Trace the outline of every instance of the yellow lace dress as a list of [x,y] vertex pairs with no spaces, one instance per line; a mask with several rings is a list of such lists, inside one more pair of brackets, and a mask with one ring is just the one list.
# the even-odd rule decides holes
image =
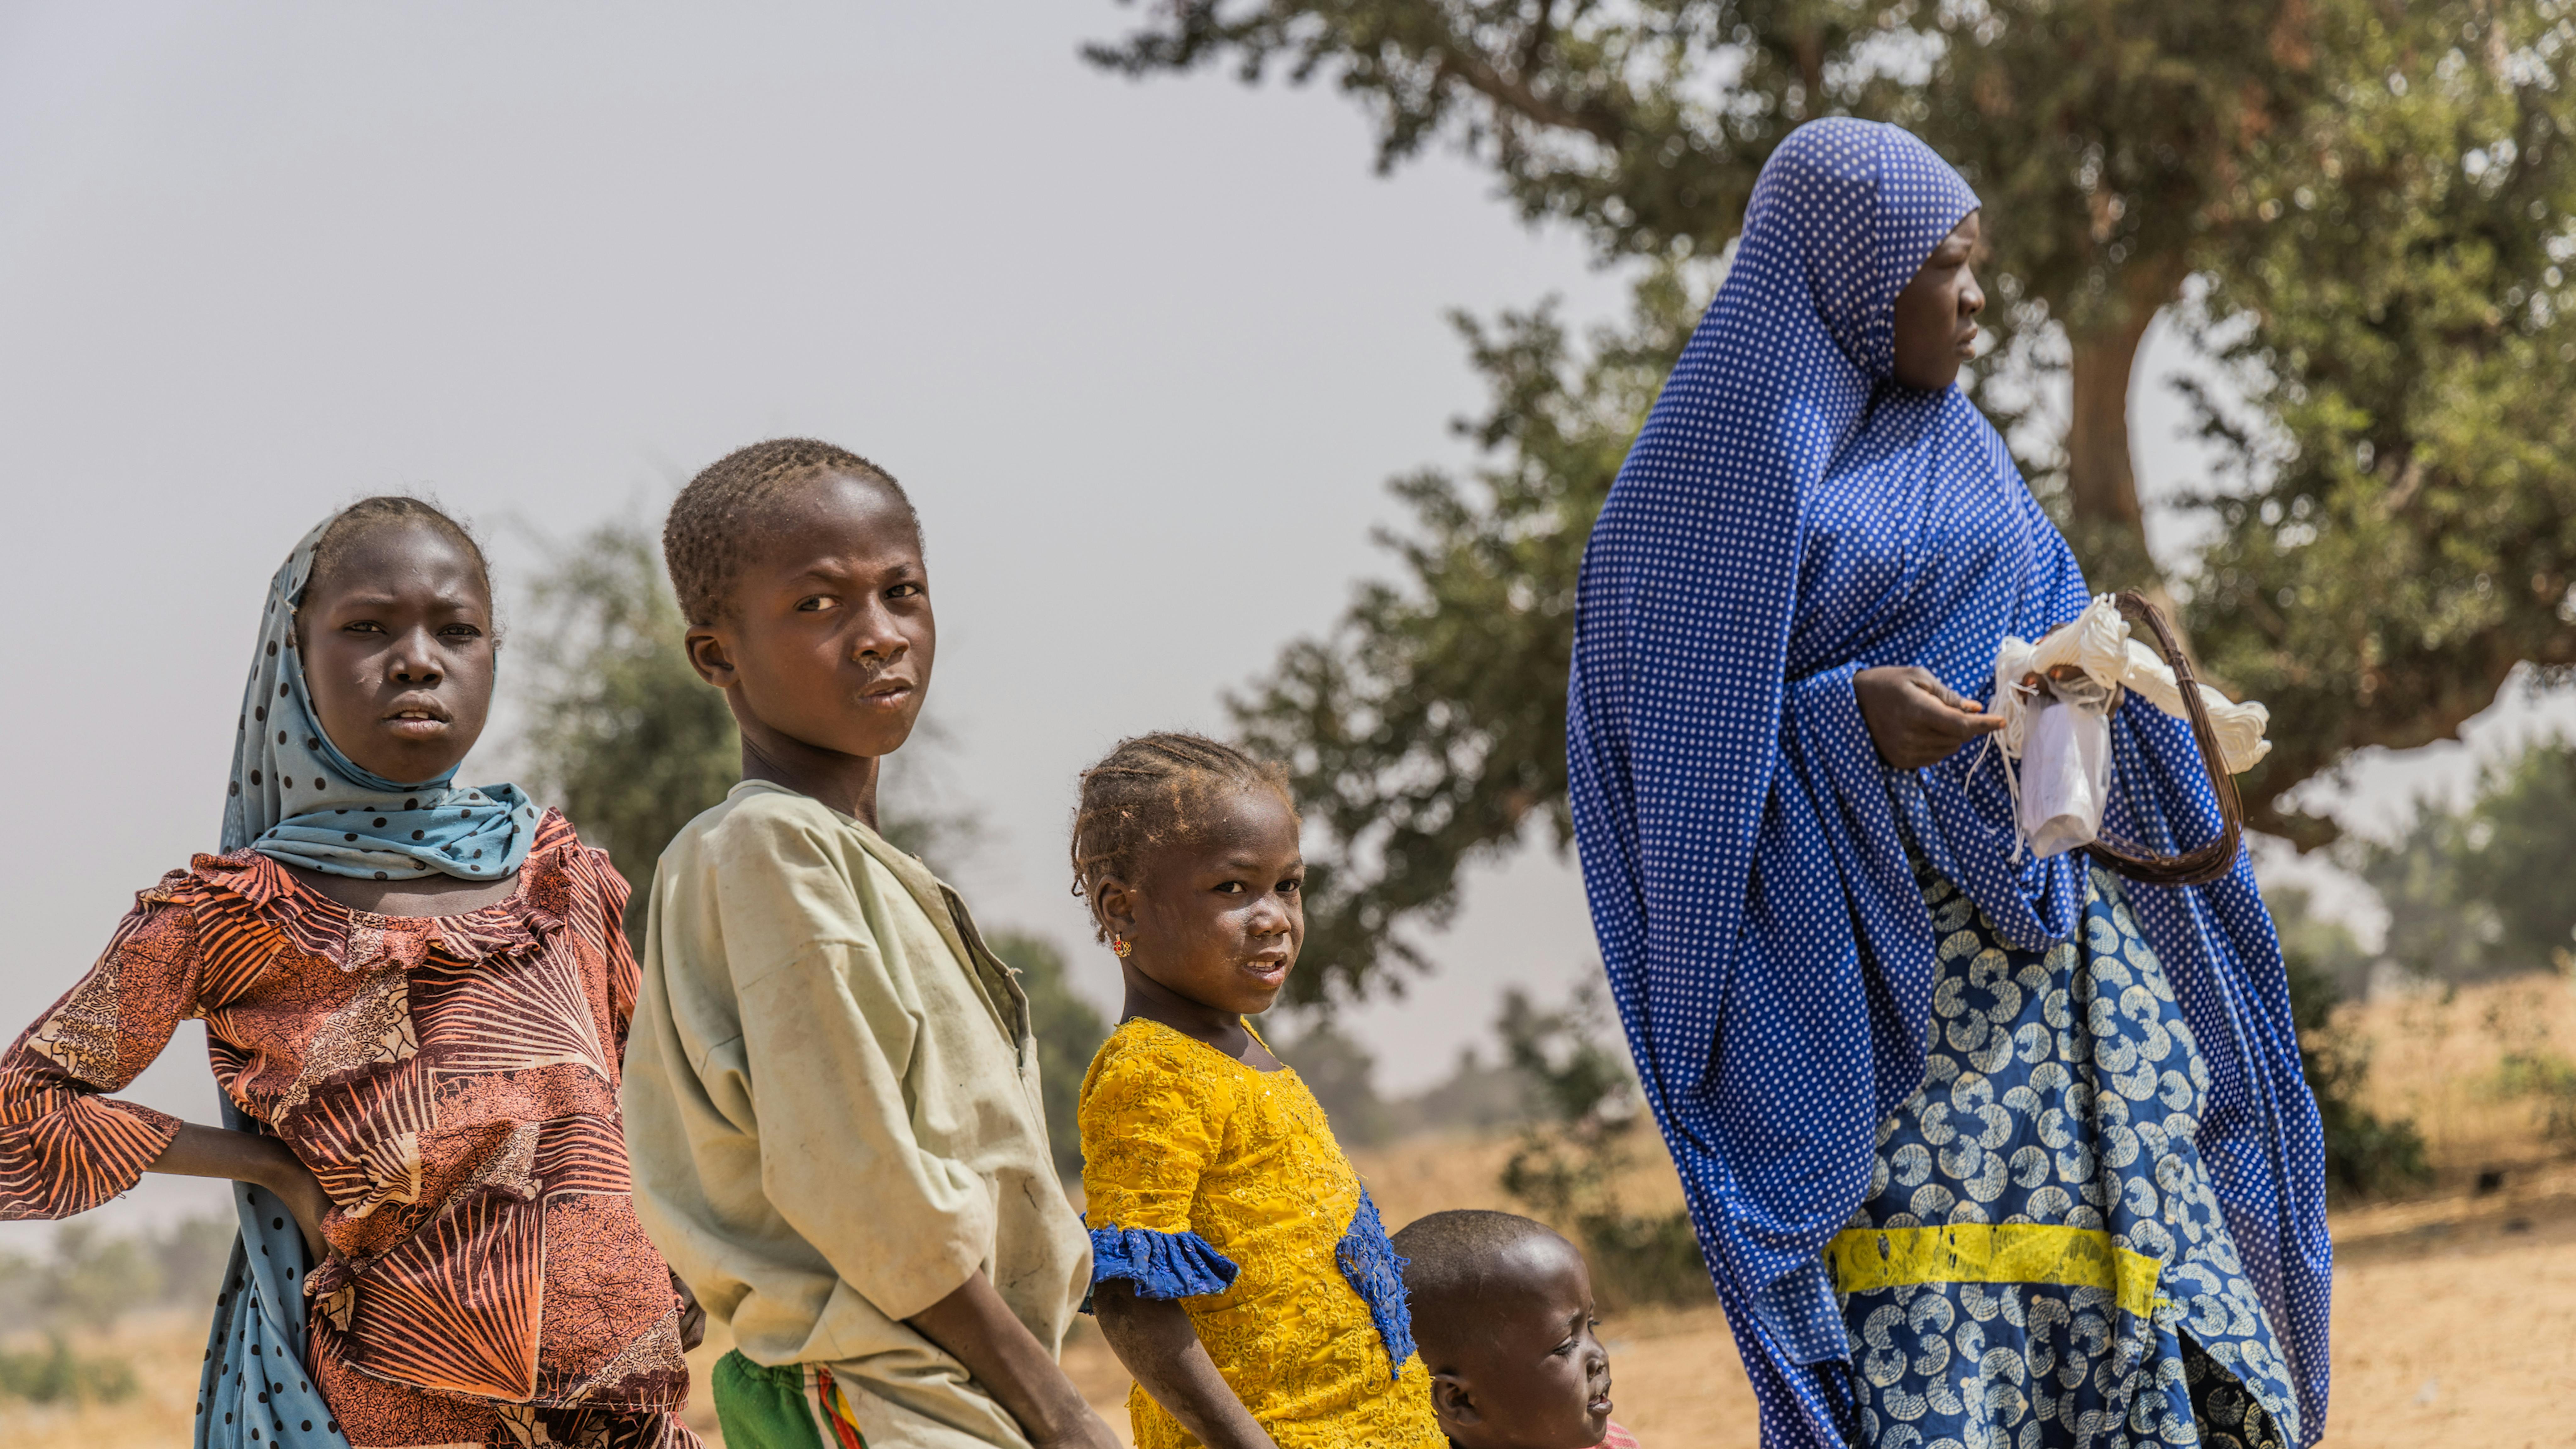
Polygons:
[[[1337,1145],[1320,1105],[1292,1069],[1262,1073],[1166,1025],[1131,1018],[1102,1045],[1083,1082],[1079,1117],[1096,1282],[1124,1278],[1144,1297],[1180,1300],[1217,1370],[1282,1449],[1443,1449],[1424,1368],[1414,1349],[1397,1257],[1354,1168]],[[1179,1449],[1199,1442],[1139,1386],[1129,1400],[1136,1449]]]

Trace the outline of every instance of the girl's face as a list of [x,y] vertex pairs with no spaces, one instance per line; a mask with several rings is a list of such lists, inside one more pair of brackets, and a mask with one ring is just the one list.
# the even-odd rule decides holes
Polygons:
[[1305,928],[1302,903],[1303,865],[1296,816],[1279,791],[1262,787],[1236,790],[1215,802],[1201,830],[1146,855],[1134,881],[1104,880],[1099,895],[1104,921],[1133,945],[1125,966],[1175,994],[1230,1015],[1260,1014],[1272,1006],[1299,953]]
[[321,728],[353,763],[388,780],[406,785],[438,778],[460,764],[485,727],[494,681],[495,657],[489,589],[471,553],[434,526],[403,520],[371,528],[341,553],[328,576],[311,579],[297,614],[297,633],[308,690]]

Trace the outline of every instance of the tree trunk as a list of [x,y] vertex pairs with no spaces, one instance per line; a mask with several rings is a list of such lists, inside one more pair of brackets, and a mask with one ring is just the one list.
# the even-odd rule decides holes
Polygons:
[[2071,337],[2072,408],[2067,443],[2070,512],[2068,535],[2092,587],[2098,591],[2134,588],[2162,593],[2162,577],[2147,549],[2130,445],[2128,407],[2135,355],[2157,308],[2151,303],[2127,308],[2128,314],[2097,330]]

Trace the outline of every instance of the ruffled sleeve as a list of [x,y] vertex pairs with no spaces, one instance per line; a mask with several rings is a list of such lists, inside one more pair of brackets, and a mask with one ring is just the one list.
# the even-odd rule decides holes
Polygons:
[[1170,1299],[1219,1293],[1231,1286],[1241,1269],[1195,1232],[1166,1233],[1147,1229],[1104,1227],[1090,1230],[1094,1259],[1093,1283],[1121,1279],[1131,1282],[1138,1296],[1149,1299]]
[[1233,1282],[1240,1268],[1196,1231],[1190,1215],[1198,1184],[1219,1150],[1234,1094],[1195,1045],[1131,1024],[1105,1043],[1085,1079],[1079,1112],[1087,1214],[1094,1250],[1094,1283],[1123,1278],[1145,1297],[1166,1299],[1222,1292]]
[[202,962],[192,912],[157,891],[145,893],[88,973],[0,1058],[0,1219],[60,1218],[84,1212],[129,1189],[174,1137],[181,1122],[175,1116],[103,1095],[124,1088],[158,1056],[182,1018],[198,1014]]

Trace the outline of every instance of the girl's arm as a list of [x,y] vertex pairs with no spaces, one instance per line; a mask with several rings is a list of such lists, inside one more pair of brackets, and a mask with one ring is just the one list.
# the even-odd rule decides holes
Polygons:
[[1176,1300],[1140,1298],[1129,1280],[1109,1279],[1095,1284],[1094,1307],[1100,1326],[1120,1360],[1153,1399],[1176,1418],[1206,1449],[1276,1449],[1275,1445],[1218,1372],[1182,1306]]
[[956,1290],[905,1322],[964,1364],[973,1378],[1017,1421],[1035,1449],[1116,1449],[1116,1436],[1080,1396],[1054,1358],[1011,1310],[980,1269]]
[[182,1123],[165,1148],[144,1170],[174,1175],[228,1179],[263,1187],[280,1199],[295,1217],[313,1263],[323,1263],[329,1251],[320,1231],[320,1222],[332,1203],[314,1175],[279,1139],[226,1129]]
[[160,1054],[182,1018],[204,1012],[202,962],[191,909],[147,891],[88,973],[4,1054],[0,1054],[0,1217],[60,1218],[88,1210],[130,1188],[144,1171],[245,1181],[269,1190],[294,1214],[316,1263],[326,1256],[318,1225],[331,1204],[314,1175],[276,1138],[180,1122],[176,1117],[104,1095],[124,1088]]
[[[124,1088],[159,1055],[182,1018],[203,1013],[200,991],[203,964],[191,908],[150,890],[127,915],[94,965],[0,1057],[0,1218],[60,1219],[84,1212],[131,1188],[142,1174],[172,1152],[180,1132],[191,1130],[217,1138],[235,1135],[206,1128],[188,1129],[173,1115],[106,1095]],[[239,1159],[240,1166],[265,1178],[275,1164],[264,1149],[214,1149],[211,1156],[194,1143],[174,1160],[208,1169]]]

